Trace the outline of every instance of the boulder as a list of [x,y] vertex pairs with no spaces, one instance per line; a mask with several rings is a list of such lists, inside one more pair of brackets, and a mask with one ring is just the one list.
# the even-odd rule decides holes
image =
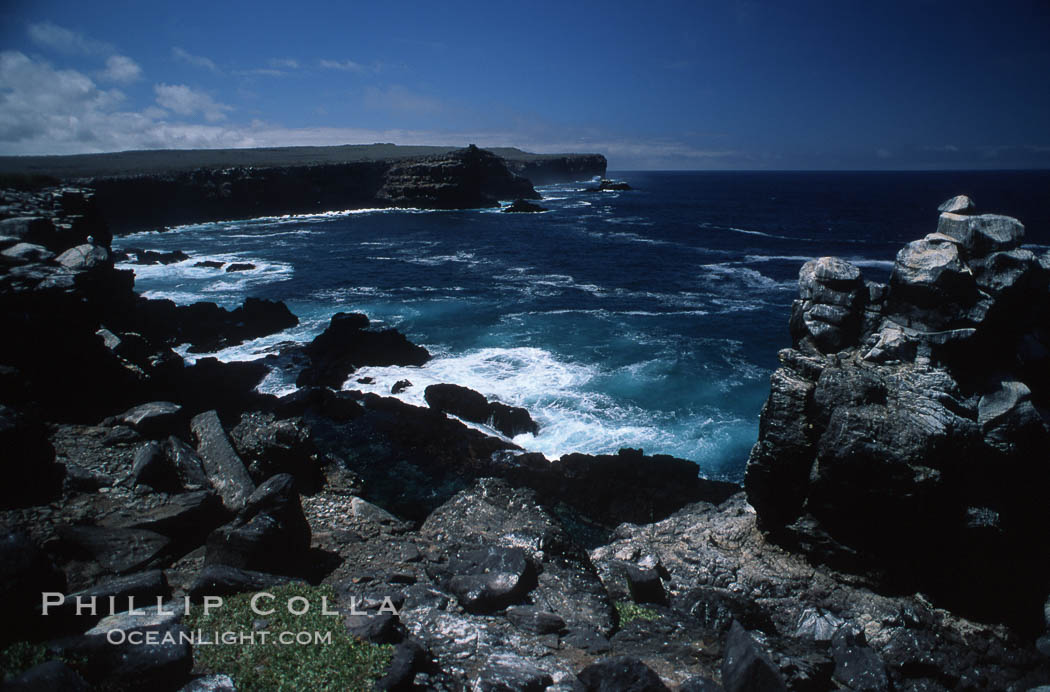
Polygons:
[[69,249],[57,256],[55,262],[73,271],[81,272],[110,267],[112,263],[107,249],[93,244],[83,244]]
[[173,466],[180,485],[186,490],[191,491],[205,489],[212,489],[211,482],[205,470],[203,462],[194,449],[181,439],[170,435],[165,442],[165,451],[170,462]]
[[102,618],[95,626],[85,632],[87,636],[98,635],[106,635],[112,632],[128,632],[169,625],[177,622],[182,614],[177,601],[171,603],[158,605],[156,601],[148,604],[137,603],[134,610],[115,613]]
[[302,582],[302,580],[284,575],[274,574],[236,568],[224,565],[210,564],[204,566],[188,590],[191,600],[196,603],[202,602],[204,596],[225,596],[247,592],[256,592],[293,582]]
[[626,657],[617,657],[599,661],[588,666],[578,673],[578,679],[583,689],[589,692],[665,692],[669,690],[656,673],[638,659]]
[[195,416],[190,423],[191,429],[198,442],[197,449],[210,482],[222,499],[225,506],[230,510],[236,512],[244,508],[247,499],[255,489],[255,485],[243,463],[231,445],[215,411],[209,411]]
[[297,383],[301,386],[313,384],[340,389],[350,374],[360,367],[369,366],[421,366],[430,359],[430,353],[424,348],[413,344],[402,334],[396,330],[367,331],[368,319],[364,315],[356,314],[338,313],[332,317],[329,327],[304,349],[312,364],[300,374]]
[[152,438],[159,438],[178,431],[184,424],[181,406],[172,402],[158,401],[138,405],[116,416],[117,423],[129,426],[144,436]]
[[287,474],[277,474],[258,487],[247,500],[244,507],[232,522],[214,531],[208,538],[205,565],[224,565],[240,569],[282,574],[294,575],[303,569],[311,538],[310,526],[305,519],[293,476]]
[[424,397],[430,407],[472,422],[487,424],[509,437],[524,433],[535,434],[539,429],[527,410],[497,402],[490,402],[481,394],[468,388],[452,384],[438,384],[428,386],[424,392]]
[[484,423],[488,420],[490,412],[489,403],[485,397],[479,393],[463,386],[451,384],[438,384],[425,387],[424,398],[430,407],[443,412],[448,413],[473,422]]
[[522,605],[523,596],[537,612],[508,609],[507,617],[515,627],[528,626],[531,620],[541,627],[550,627],[557,623],[546,612],[562,619],[569,634],[586,630],[592,634],[609,635],[614,627],[614,609],[587,556],[575,544],[559,521],[544,507],[539,504],[535,493],[510,487],[506,482],[494,479],[482,479],[432,512],[420,529],[421,537],[442,547],[449,555],[447,564],[434,571],[434,578],[471,604],[467,611],[487,613],[510,606]]
[[532,662],[519,656],[503,654],[497,654],[489,657],[478,678],[473,689],[479,692],[501,692],[507,690],[519,690],[523,692],[541,692],[549,687],[553,682],[551,675]]
[[520,601],[536,584],[536,570],[522,549],[490,546],[463,553],[455,557],[449,568],[454,575],[449,582],[449,587],[459,600],[462,607],[471,613],[490,613]]
[[953,302],[969,301],[973,299],[974,283],[972,273],[964,262],[957,243],[936,235],[930,235],[924,239],[909,243],[898,253],[891,278],[893,290],[909,290],[909,299],[915,301],[922,300],[931,306],[937,306],[936,298],[945,298]]
[[968,256],[979,257],[998,251],[1009,251],[1019,247],[1024,234],[1024,226],[1016,219],[1007,216],[988,214],[973,216],[955,213],[942,213],[938,221],[937,233],[952,238],[964,249]]
[[137,248],[128,248],[127,252],[136,255],[135,264],[145,265],[160,264],[166,265],[188,260],[190,256],[180,250],[169,251],[165,252],[161,251],[145,250]]
[[223,522],[228,516],[218,496],[209,489],[182,493],[171,496],[165,503],[139,514],[130,527],[150,530],[169,537],[178,544],[184,546],[198,545],[212,530]]
[[873,649],[864,644],[863,635],[859,635],[844,627],[831,639],[831,650],[835,665],[833,676],[835,680],[849,689],[859,692],[886,692],[892,688],[884,663]]
[[[49,610],[49,615],[55,615],[58,619],[75,623],[76,631],[83,631],[94,625],[113,612],[122,612],[133,609],[147,609],[151,607],[155,610],[158,598],[166,600],[171,596],[172,592],[163,571],[154,569],[103,580],[88,588],[66,595],[62,605]],[[83,604],[85,609],[78,613],[78,604]]]
[[401,520],[389,512],[359,497],[352,497],[350,505],[351,515],[355,518],[367,522],[379,524],[396,525],[402,524]]
[[290,473],[295,477],[299,488],[309,493],[319,488],[321,483],[320,457],[311,437],[312,430],[301,417],[279,418],[274,413],[250,412],[242,415],[239,422],[230,432],[231,442],[255,482],[260,483],[278,473]]
[[937,209],[940,212],[964,215],[974,213],[975,205],[972,199],[965,195],[957,195],[939,205]]
[[57,531],[62,543],[75,552],[85,554],[98,563],[107,571],[114,574],[125,574],[164,564],[170,557],[169,553],[170,539],[158,533],[142,529],[112,528],[93,526],[60,526]]
[[493,427],[508,437],[514,437],[521,434],[538,434],[539,426],[532,418],[527,409],[508,405],[500,402],[490,402],[489,406],[491,414],[491,423]]
[[31,243],[20,242],[0,252],[0,259],[9,264],[25,264],[33,262],[45,262],[49,261],[55,257],[54,253],[43,246]]
[[628,588],[632,600],[637,603],[666,603],[667,599],[658,569],[641,567],[633,564],[627,566],[626,572]]
[[516,199],[513,203],[502,209],[502,213],[532,213],[548,211],[547,209],[539,205],[523,199]]
[[155,442],[148,442],[136,452],[131,473],[131,478],[133,485],[143,485],[162,492],[171,492],[181,490],[182,488],[176,469],[171,462],[162,444]]
[[396,646],[386,673],[382,678],[375,683],[375,690],[388,690],[392,692],[400,692],[414,689],[414,675],[428,664],[426,652],[422,646],[415,640],[407,638]]
[[49,651],[64,658],[85,661],[79,671],[89,683],[105,689],[161,689],[179,686],[188,679],[193,665],[192,647],[187,640],[189,633],[182,625],[172,623],[165,625],[144,627],[136,632],[152,633],[152,639],[145,639],[137,645],[127,641],[116,645],[109,642],[105,635],[82,635],[52,642],[49,646]]
[[248,271],[254,270],[257,267],[251,263],[231,263],[225,266],[225,272],[228,273]]
[[787,687],[778,669],[773,663],[766,652],[761,648],[750,634],[738,623],[734,622],[729,631],[725,645],[721,669],[723,687],[728,692],[773,692],[777,690],[787,691]]
[[151,340],[173,346],[179,344],[190,343],[190,352],[196,353],[216,351],[248,340],[275,333],[296,326],[298,319],[283,302],[250,297],[240,306],[232,310],[225,309],[212,302],[200,302],[187,305],[177,305],[169,300],[152,300],[138,297],[134,312],[125,318],[129,321],[128,329],[146,336]]
[[413,386],[410,380],[398,380],[391,388],[391,394],[395,395],[400,393]]
[[600,180],[598,187],[593,189],[595,191],[625,191],[633,189],[628,183],[621,181],[616,181],[604,178]]
[[564,619],[557,614],[542,610],[534,606],[524,605],[522,606],[511,606],[506,609],[506,616],[516,627],[523,631],[539,635],[550,634],[555,634],[563,631],[566,626]]
[[400,622],[397,615],[385,612],[381,613],[358,615],[354,614],[346,615],[343,620],[348,633],[354,638],[378,644],[388,644],[395,643],[401,639]]
[[791,331],[796,345],[807,339],[820,351],[829,353],[836,352],[854,343],[858,337],[868,291],[858,267],[834,257],[823,257],[805,263],[799,273],[800,299],[793,308]]

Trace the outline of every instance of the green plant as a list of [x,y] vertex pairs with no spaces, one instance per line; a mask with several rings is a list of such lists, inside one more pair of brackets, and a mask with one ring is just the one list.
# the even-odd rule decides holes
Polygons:
[[[392,647],[375,645],[355,639],[347,633],[342,616],[324,615],[322,599],[327,599],[328,609],[334,609],[335,595],[332,587],[291,584],[267,590],[274,597],[258,601],[258,608],[274,611],[261,616],[251,609],[251,593],[225,598],[222,605],[205,614],[203,606],[194,606],[184,623],[194,635],[195,667],[210,672],[221,672],[231,675],[238,691],[370,690],[374,681],[385,673],[392,654]],[[281,633],[309,633],[313,640],[309,643],[281,643],[278,639]],[[290,613],[287,607],[292,599],[306,599],[310,608],[301,615]],[[201,644],[201,640],[216,642],[225,633],[235,633],[237,642]],[[294,610],[303,610],[304,601],[296,600]]]
[[619,622],[621,627],[635,620],[645,620],[649,621],[657,619],[660,615],[657,611],[651,608],[647,608],[635,603],[627,601],[619,601],[614,604],[618,615]]
[[11,644],[0,651],[0,680],[15,676],[35,666],[45,662],[51,658],[47,654],[46,647],[42,644],[35,644],[23,641],[19,641]]

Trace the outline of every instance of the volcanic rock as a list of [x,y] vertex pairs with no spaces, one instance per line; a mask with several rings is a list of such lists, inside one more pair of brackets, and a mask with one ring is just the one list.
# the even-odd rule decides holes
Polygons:
[[310,543],[311,529],[304,516],[293,476],[281,473],[274,476],[259,486],[250,496],[234,521],[214,531],[208,539],[205,560],[206,565],[218,564],[248,570],[280,574],[295,574],[302,569]]

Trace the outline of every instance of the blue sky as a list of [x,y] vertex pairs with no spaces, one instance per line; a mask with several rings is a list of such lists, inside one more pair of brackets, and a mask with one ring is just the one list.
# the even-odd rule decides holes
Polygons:
[[878,169],[1050,167],[1050,1],[759,1],[512,3],[493,0],[463,3],[215,1],[145,2],[0,0],[0,154],[72,153],[151,148],[266,146],[386,142],[520,147],[532,151],[597,151],[608,155],[612,169]]

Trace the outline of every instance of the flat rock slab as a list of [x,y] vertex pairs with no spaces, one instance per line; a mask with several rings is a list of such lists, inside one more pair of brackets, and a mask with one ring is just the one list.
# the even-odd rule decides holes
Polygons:
[[205,472],[222,499],[224,505],[232,511],[240,511],[255,488],[254,484],[244,464],[233,448],[223,428],[216,412],[212,410],[195,416],[191,422],[191,429],[198,442],[197,450],[203,463]]
[[175,538],[191,537],[196,536],[203,537],[213,528],[221,524],[226,515],[217,496],[208,490],[173,495],[168,502],[145,513],[131,528],[145,529]]
[[194,602],[199,602],[205,596],[223,596],[252,591],[259,591],[272,587],[294,582],[304,582],[300,579],[248,570],[244,570],[223,565],[207,565],[200,573],[189,590],[189,595]]
[[182,409],[180,405],[171,402],[157,401],[142,404],[134,407],[117,416],[118,422],[128,426],[147,436],[157,433],[167,434],[173,430],[178,423]]
[[170,545],[170,539],[158,533],[142,529],[112,528],[85,526],[66,526],[59,529],[58,533],[64,542],[84,551],[108,571],[117,574],[124,574],[135,571],[159,562]]
[[48,650],[63,657],[78,658],[87,662],[80,671],[88,681],[105,689],[170,689],[188,679],[193,663],[192,646],[182,638],[189,633],[183,626],[175,624],[156,627],[147,627],[140,631],[153,632],[157,643],[144,642],[138,645],[129,643],[115,645],[110,643],[105,635],[84,635],[53,642]]

